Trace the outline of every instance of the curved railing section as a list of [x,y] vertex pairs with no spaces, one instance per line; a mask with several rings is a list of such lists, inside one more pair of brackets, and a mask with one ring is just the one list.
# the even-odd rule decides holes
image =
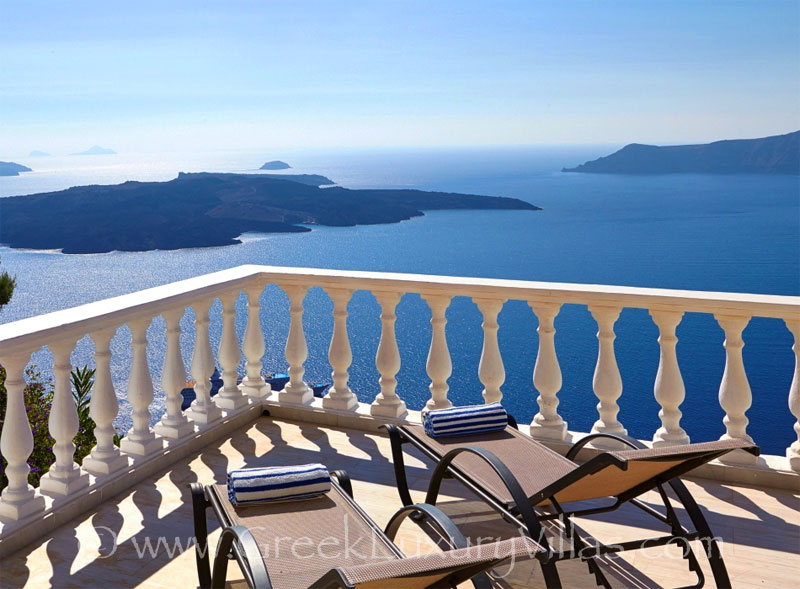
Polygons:
[[[526,301],[538,319],[539,349],[532,375],[539,408],[530,426],[532,436],[556,443],[568,439],[567,423],[557,410],[562,378],[555,343],[554,322],[563,304],[585,305],[597,324],[598,356],[592,385],[599,404],[592,433],[627,434],[618,417],[622,380],[615,356],[615,324],[623,307],[647,308],[659,332],[660,356],[654,391],[661,422],[651,441],[655,445],[688,444],[690,435],[680,425],[685,389],[676,354],[676,330],[685,312],[711,313],[725,332],[725,367],[718,394],[726,431],[723,437],[749,438],[747,412],[752,399],[742,355],[742,333],[752,316],[782,319],[794,337],[795,369],[788,396],[797,439],[786,449],[786,468],[800,472],[800,297],[720,293],[453,277],[256,266],[243,266],[0,326],[0,363],[6,368],[8,401],[0,442],[9,484],[0,495],[0,519],[4,524],[3,533],[46,511],[54,498],[73,498],[87,493],[91,485],[177,445],[227,418],[264,401],[300,408],[313,404],[312,390],[304,380],[304,366],[308,353],[303,321],[304,299],[309,288],[322,287],[333,302],[333,332],[328,355],[334,384],[321,403],[322,410],[365,413],[347,382],[353,357],[347,325],[347,305],[356,290],[372,291],[380,307],[381,334],[375,360],[380,390],[367,412],[377,419],[405,419],[408,410],[396,391],[401,359],[395,334],[396,308],[404,293],[419,293],[431,310],[432,333],[426,367],[431,384],[427,409],[449,407],[448,386],[452,365],[446,337],[446,312],[453,297],[470,297],[482,314],[483,345],[478,372],[486,402],[501,401],[505,372],[498,342],[498,316],[506,300]],[[33,353],[45,346],[53,353],[54,399],[48,428],[55,441],[55,463],[35,490],[28,483],[28,460],[34,444],[24,405],[24,370]],[[277,284],[289,298],[289,330],[285,348],[290,378],[284,389],[273,393],[261,374],[265,346],[259,298],[267,285]],[[77,342],[87,334],[94,342],[96,372],[91,405],[97,444],[79,466],[74,459],[78,418],[70,387],[70,356]],[[132,425],[118,448],[114,443],[114,423],[119,407],[111,376],[111,339],[123,324],[130,328],[132,357],[126,395],[132,407]],[[147,330],[155,316],[163,316],[167,329],[161,384],[166,396],[166,412],[157,424],[150,426],[154,387],[147,359]],[[180,409],[186,375],[181,350],[181,319],[190,307],[195,315],[195,336],[190,369],[197,397],[185,412]],[[209,311],[217,298],[222,306],[222,333],[217,353],[223,384],[216,398],[210,397],[214,358],[209,331]],[[235,301],[245,292],[247,325],[241,342],[237,339]],[[728,459],[741,465],[756,459],[744,452]],[[244,359],[245,373],[239,383],[238,367]]]

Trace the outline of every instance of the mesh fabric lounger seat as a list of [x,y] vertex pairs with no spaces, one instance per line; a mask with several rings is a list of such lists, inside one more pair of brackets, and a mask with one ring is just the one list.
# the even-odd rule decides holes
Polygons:
[[[428,489],[426,503],[435,505],[442,479],[447,475],[456,478],[494,508],[508,521],[518,526],[546,550],[549,556],[540,559],[548,586],[560,586],[555,564],[559,561],[578,557],[584,559],[600,585],[610,585],[592,558],[607,553],[670,544],[681,544],[690,569],[697,574],[699,587],[703,585],[704,577],[689,541],[698,539],[702,542],[718,587],[729,587],[730,583],[718,545],[701,511],[686,487],[676,477],[734,450],[744,450],[758,456],[759,448],[748,441],[735,439],[668,447],[648,448],[637,441],[608,434],[593,434],[582,439],[564,457],[518,430],[510,417],[511,424],[503,431],[473,435],[434,438],[427,435],[421,425],[385,426],[390,435],[394,465],[401,500],[407,505],[411,502],[406,479],[402,445],[409,442],[436,464]],[[671,533],[655,538],[589,546],[575,533],[570,517],[613,511],[625,503],[631,503],[663,523]],[[614,439],[632,449],[603,452],[580,465],[572,460],[586,443],[601,437]],[[570,550],[552,550],[542,530],[541,522],[556,519],[562,522],[568,539],[574,543]],[[694,527],[691,531],[682,525],[663,487],[669,485],[682,504]],[[651,490],[658,490],[664,505],[664,512],[659,511],[636,498]],[[576,503],[596,499],[614,499],[599,506]]]
[[[295,589],[338,587],[372,589],[391,587],[414,589],[428,587],[451,587],[477,576],[475,586],[487,586],[488,580],[482,573],[507,560],[543,554],[543,550],[531,539],[522,537],[495,543],[469,547],[463,535],[445,514],[433,506],[419,505],[402,507],[391,519],[384,533],[352,499],[349,480],[343,471],[334,471],[329,493],[312,499],[235,506],[228,500],[227,485],[191,485],[200,587],[224,587],[228,560],[236,559],[249,586],[258,588]],[[423,514],[424,518],[453,549],[439,553],[407,558],[392,540],[406,516]],[[206,510],[212,508],[223,529],[211,572],[208,553]]]

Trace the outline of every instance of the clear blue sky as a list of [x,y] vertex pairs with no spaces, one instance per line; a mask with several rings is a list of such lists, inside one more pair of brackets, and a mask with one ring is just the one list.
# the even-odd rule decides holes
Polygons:
[[0,37],[0,158],[39,149],[61,154],[101,143],[121,151],[321,146],[466,145],[617,142],[677,143],[784,133],[800,128],[800,2],[796,0],[689,1],[451,2],[328,1],[180,2],[38,2],[32,0],[4,5]]

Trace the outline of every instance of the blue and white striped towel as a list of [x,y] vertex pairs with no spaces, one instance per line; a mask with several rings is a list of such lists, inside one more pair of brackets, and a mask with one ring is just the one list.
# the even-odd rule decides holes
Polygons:
[[331,487],[330,476],[326,467],[321,464],[308,464],[295,466],[236,469],[228,472],[227,477],[228,495],[232,504],[237,505],[255,503],[310,499],[328,492]]
[[458,407],[429,411],[423,415],[423,424],[426,434],[432,437],[440,437],[484,433],[504,430],[508,422],[507,413],[500,403],[495,402],[490,404]]

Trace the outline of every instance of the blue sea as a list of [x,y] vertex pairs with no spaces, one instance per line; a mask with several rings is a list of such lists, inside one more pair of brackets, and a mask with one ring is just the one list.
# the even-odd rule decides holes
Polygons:
[[[397,224],[339,228],[315,228],[311,233],[284,235],[245,235],[242,245],[172,251],[78,255],[0,248],[3,266],[18,278],[14,300],[0,312],[0,322],[7,322],[242,264],[263,264],[788,295],[800,295],[800,188],[797,177],[746,175],[619,176],[560,173],[560,169],[615,151],[616,145],[432,149],[232,151],[189,154],[132,154],[112,156],[14,159],[33,168],[34,172],[0,180],[0,196],[35,193],[84,184],[171,179],[180,171],[250,172],[269,159],[286,159],[297,173],[320,173],[349,188],[402,187],[516,197],[543,207],[541,211],[442,211]],[[781,320],[753,318],[745,333],[744,359],[753,394],[749,432],[768,454],[782,454],[795,437],[787,401],[794,364],[791,335]],[[678,356],[686,387],[682,424],[694,441],[715,439],[724,432],[717,394],[724,365],[723,332],[710,315],[687,314],[678,329]],[[625,309],[616,325],[616,355],[624,383],[619,419],[633,436],[649,439],[660,424],[653,389],[658,362],[657,329],[645,310]],[[572,430],[588,431],[597,417],[592,378],[597,353],[596,326],[584,306],[566,305],[556,319],[556,346],[563,374],[559,411]],[[535,317],[525,302],[509,301],[500,315],[500,344],[505,366],[504,403],[521,421],[530,421],[537,409],[532,373],[538,346]],[[482,345],[481,314],[469,299],[455,298],[448,312],[447,336],[453,362],[449,397],[457,404],[482,402],[477,370]],[[429,397],[425,364],[430,338],[429,311],[420,297],[409,293],[398,306],[397,336],[402,358],[398,392],[410,408],[420,409]],[[357,292],[350,305],[349,329],[354,358],[350,383],[361,401],[370,402],[380,389],[374,359],[380,335],[379,307],[370,292]],[[305,326],[308,342],[307,381],[330,382],[327,352],[332,330],[331,303],[319,289],[312,289],[306,300]],[[267,342],[266,367],[276,372],[287,369],[283,349],[288,329],[288,300],[274,285],[264,291],[262,319]],[[122,327],[113,342],[113,374],[121,404],[117,428],[124,431],[131,423],[124,391],[130,359],[129,331]],[[149,333],[149,358],[156,388],[153,421],[163,413],[163,395],[159,383],[164,346],[163,319],[155,318]],[[193,335],[192,313],[188,310],[184,320],[183,351],[188,373]],[[92,364],[92,343],[84,338],[73,355],[75,365]],[[217,347],[221,326],[218,301],[212,309],[212,344]],[[52,357],[46,349],[35,354],[32,361],[48,374]],[[241,337],[245,327],[243,313],[237,328]]]

